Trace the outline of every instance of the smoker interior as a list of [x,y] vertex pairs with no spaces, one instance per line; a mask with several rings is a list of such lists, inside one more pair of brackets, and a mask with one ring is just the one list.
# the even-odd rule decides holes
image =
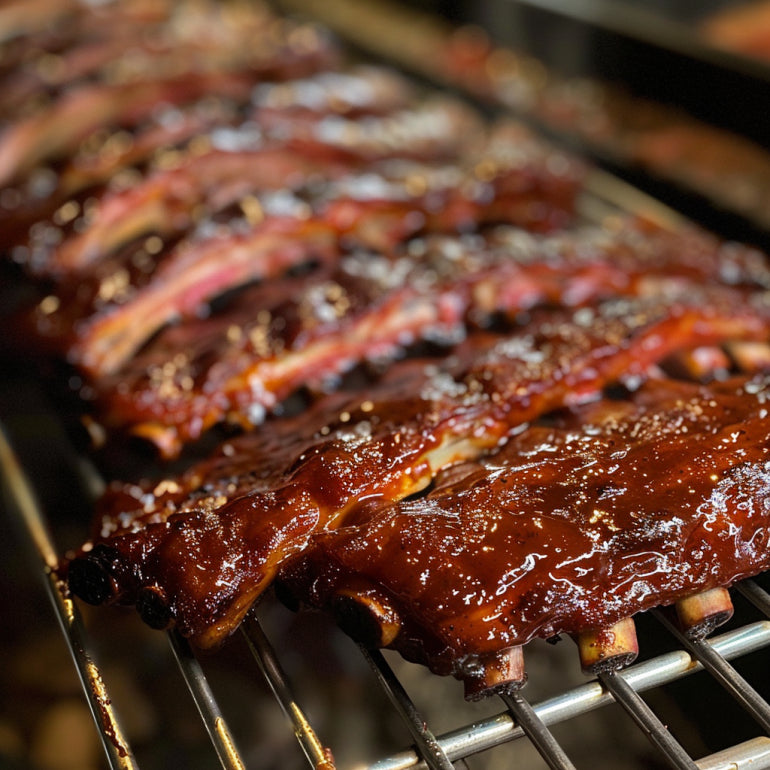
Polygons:
[[[766,575],[732,589],[736,616],[707,641],[688,646],[669,625],[664,614],[649,613],[638,619],[641,656],[619,681],[589,679],[579,671],[575,647],[568,637],[554,645],[538,640],[527,646],[528,683],[519,697],[465,704],[460,683],[433,675],[390,654],[367,654],[319,614],[295,615],[267,596],[241,632],[217,653],[195,657],[181,639],[146,629],[132,610],[93,609],[66,601],[48,572],[46,560],[83,540],[101,475],[89,459],[62,392],[67,388],[58,371],[42,377],[36,367],[15,360],[0,362],[0,423],[8,442],[1,445],[3,480],[2,512],[9,524],[0,546],[6,589],[0,593],[4,632],[0,646],[6,664],[0,677],[0,766],[13,768],[120,767],[252,768],[329,767],[327,748],[339,768],[463,767],[492,770],[505,767],[720,768],[770,768],[770,682],[766,676],[770,638],[770,582]],[[589,212],[643,206],[660,210],[643,196],[617,201],[619,187],[598,173],[595,177],[600,194],[583,202]],[[459,12],[463,21],[479,21],[489,27],[529,4],[497,3]],[[13,276],[2,275],[0,297],[6,307],[14,301],[7,291]],[[520,31],[550,9],[537,8],[527,24],[502,24],[502,28]],[[696,212],[707,227],[715,224],[705,208]],[[658,721],[633,696],[638,690]],[[682,748],[672,748],[670,734]]]
[[480,25],[502,44],[538,57],[551,68],[564,75],[582,75],[622,84],[639,96],[678,106],[700,119],[763,142],[770,137],[768,118],[753,106],[766,99],[770,90],[770,66],[767,61],[716,45],[702,33],[702,26],[712,15],[742,5],[728,0],[671,3],[636,0],[601,0],[589,2],[571,2],[564,0],[494,0],[485,2],[455,5],[462,20]]
[[[479,70],[449,74],[435,63],[445,55],[441,49],[454,29],[482,30],[492,48],[502,53],[503,71],[489,75],[491,91],[480,100],[481,107],[510,112],[562,144],[581,152],[599,165],[724,236],[770,248],[770,153],[766,150],[770,136],[770,119],[761,106],[770,99],[770,62],[717,47],[700,33],[700,25],[713,13],[737,6],[729,0],[683,4],[646,3],[635,0],[594,0],[576,3],[565,0],[484,0],[480,2],[447,2],[443,0],[413,0],[409,2],[328,0],[321,6],[311,0],[274,0],[281,10],[321,20],[365,55],[397,63],[413,73],[477,98]],[[674,150],[668,142],[672,135],[684,143]],[[595,134],[596,121],[607,123],[605,130]],[[505,65],[516,73],[508,83]]]

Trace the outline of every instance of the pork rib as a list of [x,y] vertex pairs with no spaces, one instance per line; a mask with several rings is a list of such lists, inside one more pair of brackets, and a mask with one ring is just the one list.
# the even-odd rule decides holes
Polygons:
[[87,83],[65,93],[50,106],[42,111],[10,123],[0,135],[0,188],[8,185],[37,165],[55,160],[73,152],[81,141],[95,131],[107,127],[132,127],[146,119],[160,104],[179,105],[198,99],[209,93],[220,93],[242,101],[247,100],[255,84],[272,78],[304,75],[333,63],[335,52],[317,36],[317,46],[292,47],[287,44],[280,50],[271,49],[271,56],[230,71],[185,72],[164,78],[112,83]]
[[[7,245],[18,245],[12,254],[34,274],[67,272],[67,256],[58,264],[52,261],[49,225],[37,236],[29,230],[34,223],[53,219],[54,226],[77,219],[94,194],[109,195],[135,183],[142,172],[158,167],[169,169],[190,162],[189,177],[221,173],[220,164],[232,173],[232,163],[220,152],[198,162],[194,158],[214,149],[236,153],[237,148],[259,144],[259,138],[285,144],[289,137],[302,135],[306,146],[310,129],[331,113],[339,119],[383,114],[405,108],[413,94],[405,81],[389,71],[373,67],[360,67],[345,71],[323,71],[306,79],[262,83],[245,103],[220,92],[189,104],[161,109],[132,131],[120,130],[92,135],[57,173],[54,181],[41,186],[31,178],[5,198],[11,203],[4,205],[0,199],[0,221]],[[178,173],[171,173],[166,180],[167,190],[151,188],[150,197],[168,194],[175,200],[179,194]],[[280,180],[281,171],[268,156],[251,161],[267,167],[261,179],[268,178],[267,186],[274,186],[270,173]],[[112,228],[123,234],[133,232],[131,225],[121,224],[110,218],[118,213],[113,209],[101,231],[102,237]],[[145,221],[144,230],[162,226],[147,209],[134,213],[132,221]],[[141,205],[141,197],[128,195],[122,216]],[[103,240],[100,248],[107,252],[117,236],[112,235],[113,241]],[[333,161],[329,158],[328,177],[335,176]],[[235,162],[243,162],[243,156],[237,156]]]
[[[161,256],[158,265],[136,271],[124,263],[95,266],[90,280],[74,280],[74,299],[64,284],[51,299],[47,298],[32,312],[31,324],[52,347],[66,346],[69,359],[93,378],[115,372],[149,337],[173,319],[203,310],[217,295],[255,279],[276,273],[264,270],[264,254],[295,255],[296,261],[321,251],[310,236],[304,249],[300,239],[304,232],[335,237],[341,247],[364,246],[387,253],[415,233],[472,231],[488,223],[509,222],[540,231],[560,226],[571,216],[578,179],[570,172],[553,175],[543,168],[533,170],[520,156],[514,166],[497,168],[491,178],[450,166],[426,167],[421,164],[396,164],[389,177],[373,173],[341,177],[339,184],[329,184],[324,195],[308,204],[289,195],[247,195],[241,205],[258,223],[245,229],[239,219],[228,234],[182,243]],[[147,199],[145,203],[117,214],[109,238],[125,241],[152,222],[155,230],[175,229],[174,213],[185,222],[195,211],[186,205],[200,193],[199,184],[205,188],[217,207],[253,187],[274,185],[280,180],[311,184],[314,173],[338,174],[336,163],[315,162],[281,147],[245,157],[234,152],[199,157],[193,185],[186,173],[176,176],[175,196],[170,194],[168,174],[158,190],[135,188],[113,204],[122,211],[130,199]],[[101,237],[92,230],[74,239],[81,246],[95,236],[88,249],[70,250],[68,241],[59,250],[60,261],[68,254],[100,253]],[[106,302],[103,292],[119,282],[121,292],[110,291]],[[285,236],[276,247],[275,232],[294,235]],[[215,181],[231,181],[232,185],[213,186]],[[282,209],[295,210],[283,216]]]
[[[47,47],[53,43],[59,48],[69,47],[77,38],[105,32],[105,25],[114,32],[116,26],[127,25],[161,23],[167,19],[172,4],[165,2],[138,2],[127,4],[105,4],[101,6],[88,5],[76,0],[10,0],[3,4],[0,14],[0,39],[6,47],[10,44],[14,53],[20,48],[22,54],[31,47]],[[20,53],[19,57],[8,57],[15,66],[24,58]]]
[[595,396],[603,386],[624,377],[644,377],[652,366],[676,350],[735,339],[768,339],[766,314],[731,297],[723,306],[706,292],[687,291],[689,301],[614,300],[569,314],[548,314],[476,357],[464,373],[455,377],[437,367],[419,390],[377,404],[360,394],[345,410],[329,415],[329,423],[307,449],[262,489],[211,508],[193,510],[99,542],[95,550],[70,563],[70,584],[75,594],[95,603],[117,599],[136,602],[142,616],[157,627],[175,621],[182,633],[204,648],[217,644],[235,629],[247,611],[272,581],[277,570],[302,551],[312,533],[341,526],[348,516],[377,501],[398,500],[425,487],[440,469],[491,450],[514,431],[548,411]]
[[[640,611],[719,587],[770,567],[766,536],[770,522],[770,449],[767,438],[767,404],[770,397],[770,379],[766,375],[704,385],[666,380],[651,380],[628,399],[600,401],[555,417],[551,425],[530,427],[489,458],[439,474],[435,489],[422,498],[389,505],[363,522],[314,535],[301,560],[283,575],[294,597],[334,612],[362,641],[386,644],[439,673],[473,681],[481,661],[533,639],[609,628]],[[376,610],[380,623],[365,609],[356,620],[348,600],[352,595]]]
[[278,19],[255,4],[249,9],[245,4],[225,10],[216,2],[177,4],[171,7],[142,8],[140,4],[109,3],[68,21],[68,30],[27,36],[16,44],[25,51],[22,57],[16,57],[15,67],[3,69],[0,108],[5,119],[15,118],[31,109],[25,102],[32,97],[39,105],[44,94],[50,102],[65,88],[72,89],[89,80],[116,83],[167,77],[184,72],[207,73],[237,69],[251,63],[264,64],[264,52],[277,38]]
[[[45,237],[53,234],[56,241],[60,240],[64,231],[53,230],[51,224],[59,227],[76,219],[84,207],[90,207],[97,197],[129,186],[154,157],[170,157],[183,146],[198,143],[215,126],[229,127],[240,120],[241,106],[238,101],[221,97],[205,97],[188,105],[160,111],[132,131],[118,130],[89,138],[72,157],[55,172],[49,170],[30,174],[20,186],[6,190],[5,198],[0,201],[0,226],[3,230],[6,247],[14,259],[33,275],[49,273],[52,246]],[[35,232],[43,228],[46,234],[42,237]]]
[[[714,254],[712,241],[701,242],[696,233],[662,233],[640,223],[629,223],[612,237],[607,237],[596,227],[573,233],[571,240],[561,236],[539,238],[514,229],[499,229],[490,244],[478,237],[459,238],[439,237],[413,244],[409,253],[390,257],[358,252],[342,259],[341,264],[284,284],[271,284],[248,290],[231,308],[208,319],[168,329],[129,362],[95,382],[98,415],[106,427],[123,429],[154,442],[167,457],[217,423],[227,420],[250,428],[302,385],[330,382],[361,360],[391,358],[418,340],[452,340],[461,337],[469,326],[487,324],[496,317],[512,318],[537,306],[577,306],[615,295],[664,294],[669,286],[680,292],[682,281],[713,277],[728,265],[705,258]],[[271,247],[264,274],[274,274],[287,263],[299,261],[291,248],[293,230],[289,230],[289,242],[264,239]],[[136,335],[143,318],[162,319],[164,313],[182,307],[165,290],[151,310],[133,314],[137,321],[117,325]],[[303,254],[332,262],[335,254],[331,235],[320,225],[315,228],[315,251]],[[112,356],[119,355],[122,337],[99,332],[99,341]],[[739,261],[736,253],[736,276],[759,278]],[[303,223],[305,244],[312,245],[310,224]],[[657,248],[639,235],[644,231]],[[256,276],[256,262],[249,267]],[[284,299],[286,285],[291,299]]]
[[521,265],[504,250],[494,250],[481,244],[446,238],[422,253],[392,258],[359,251],[342,259],[339,264],[296,279],[269,283],[245,290],[228,309],[208,319],[168,328],[115,374],[96,380],[97,401],[96,414],[106,427],[123,429],[154,442],[165,456],[177,454],[181,445],[197,438],[214,424],[226,420],[251,428],[301,386],[324,386],[362,360],[387,361],[421,339],[447,343],[463,336],[467,327],[488,322],[498,314],[512,317],[539,304],[569,305],[638,288],[633,277],[619,270],[609,259]]
[[[457,148],[457,131],[464,136],[463,126],[476,120],[472,112],[453,102],[425,105],[422,123],[418,123],[412,133],[394,143],[394,137],[361,136],[354,145],[347,134],[324,141],[265,141],[258,125],[247,123],[238,131],[222,130],[212,135],[213,147],[205,153],[194,152],[184,156],[170,168],[156,170],[128,190],[107,194],[78,226],[79,230],[51,252],[47,265],[39,255],[35,261],[37,270],[55,275],[78,271],[111,254],[132,239],[151,233],[166,236],[182,233],[205,216],[211,216],[249,194],[273,190],[296,190],[308,184],[308,179],[335,179],[366,163],[393,156],[414,157],[414,153],[443,158]],[[419,109],[405,114],[412,120]]]

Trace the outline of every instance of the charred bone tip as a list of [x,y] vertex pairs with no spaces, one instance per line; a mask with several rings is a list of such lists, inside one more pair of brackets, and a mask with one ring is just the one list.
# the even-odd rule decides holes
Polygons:
[[67,581],[70,592],[88,604],[101,605],[117,598],[119,592],[117,584],[113,576],[112,569],[117,553],[112,548],[99,544],[90,551],[70,561],[67,567]]
[[588,674],[606,673],[618,670],[630,664],[637,656],[639,651],[635,625],[633,619],[627,618],[611,626],[603,629],[584,631],[577,635],[577,640],[582,670]]
[[688,637],[694,639],[704,638],[710,634],[718,627],[728,621],[732,617],[734,609],[728,589],[718,587],[677,601],[675,606],[677,615],[682,632]]
[[139,591],[136,601],[136,608],[142,620],[153,629],[162,630],[169,628],[172,623],[172,614],[171,609],[163,591],[155,586],[147,586]]

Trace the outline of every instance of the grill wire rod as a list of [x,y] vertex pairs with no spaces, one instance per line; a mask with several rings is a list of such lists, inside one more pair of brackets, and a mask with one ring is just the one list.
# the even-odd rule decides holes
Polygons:
[[735,589],[754,605],[760,611],[770,618],[770,594],[763,589],[753,580],[748,579],[736,584]]
[[426,722],[379,650],[368,650],[364,647],[360,646],[361,651],[374,670],[382,687],[383,687],[411,734],[419,751],[430,770],[453,770],[453,766],[442,747],[428,727]]
[[67,596],[64,587],[55,572],[59,559],[38,500],[1,424],[0,427],[0,479],[5,483],[12,502],[41,561],[45,580],[45,588],[64,636],[86,696],[94,721],[97,726],[107,761],[112,770],[136,770],[138,766],[114,710],[99,668],[89,648],[89,641],[80,612],[74,601]]
[[224,770],[245,770],[245,766],[237,749],[230,731],[203,671],[188,642],[178,633],[170,631],[168,635],[172,651],[195,704]]
[[770,706],[744,678],[704,639],[695,640],[687,638],[671,620],[666,612],[656,609],[651,612],[678,641],[732,696],[758,723],[762,727],[766,734],[770,735]]
[[564,750],[541,720],[529,702],[523,698],[519,691],[500,695],[506,705],[518,724],[539,752],[551,770],[575,770],[575,767]]
[[663,755],[670,766],[676,770],[698,770],[697,765],[667,729],[641,697],[617,671],[612,671],[598,674],[598,679],[604,687],[622,707],[642,731],[648,739]]
[[241,627],[248,645],[261,671],[279,704],[292,725],[297,739],[312,767],[318,770],[335,770],[331,751],[323,746],[293,694],[286,675],[270,643],[253,611],[248,614]]

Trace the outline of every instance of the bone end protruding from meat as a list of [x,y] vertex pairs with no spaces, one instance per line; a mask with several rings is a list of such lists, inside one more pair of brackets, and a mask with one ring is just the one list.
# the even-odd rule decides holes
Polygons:
[[765,371],[770,370],[770,346],[766,342],[746,341],[730,343],[727,347],[727,351],[738,368],[743,372],[750,373]]
[[692,596],[681,599],[676,602],[675,607],[681,630],[690,639],[701,639],[709,635],[719,626],[725,623],[732,617],[734,609],[729,592],[726,588],[717,587]]
[[638,655],[639,649],[635,625],[633,619],[626,618],[611,626],[596,630],[590,630],[579,633],[576,640],[578,645],[581,664],[584,673],[592,675],[616,671],[632,663]]
[[476,701],[492,695],[510,694],[520,689],[526,682],[527,678],[524,663],[523,646],[517,645],[494,652],[479,656],[472,656],[471,660],[464,661],[462,671],[458,676],[464,682],[464,698],[469,701]]
[[[370,649],[387,647],[396,643],[402,628],[402,622],[398,612],[383,593],[372,587],[339,589],[330,602],[331,613],[339,627],[359,643]],[[466,700],[475,701],[492,694],[510,693],[519,689],[526,681],[522,646],[516,646],[483,655],[471,655],[463,661],[456,676],[464,682]]]
[[699,382],[705,382],[722,377],[727,376],[731,368],[731,360],[727,353],[721,348],[717,346],[700,346],[693,349],[682,351],[677,354],[667,361],[666,370],[675,376]]
[[67,579],[69,590],[73,595],[92,605],[100,605],[109,603],[117,599],[120,593],[118,583],[115,578],[114,571],[116,560],[119,556],[116,550],[103,544],[97,544],[91,550],[72,560],[67,567]]
[[398,613],[381,593],[370,587],[361,591],[350,589],[342,589],[337,592],[331,602],[332,614],[340,628],[355,640],[368,649],[374,649],[386,647],[393,643],[401,630],[401,620]]
[[136,599],[136,608],[143,622],[155,630],[165,630],[173,626],[173,618],[171,609],[163,590],[156,586],[145,586],[139,592]]

